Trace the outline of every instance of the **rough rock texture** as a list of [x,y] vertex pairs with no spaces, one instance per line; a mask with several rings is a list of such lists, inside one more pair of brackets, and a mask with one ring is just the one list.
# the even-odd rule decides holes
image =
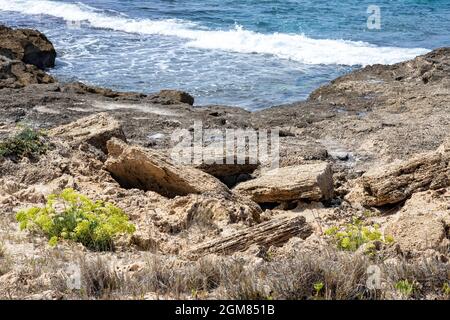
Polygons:
[[[337,149],[353,155],[345,163],[352,166],[355,170],[366,171],[371,168],[386,164],[398,159],[405,160],[419,153],[435,150],[443,141],[449,132],[450,114],[448,110],[450,103],[450,81],[449,76],[450,48],[441,48],[412,60],[390,66],[380,65],[369,66],[343,76],[320,88],[313,92],[308,101],[257,111],[252,118],[255,125],[269,127],[279,126],[287,129],[301,140],[310,137],[321,142],[329,152]],[[424,77],[430,81],[423,81]]]
[[61,87],[60,91],[67,93],[84,95],[89,94],[93,94],[104,97],[117,99],[124,98],[132,100],[146,97],[146,95],[141,93],[125,92],[119,92],[111,90],[111,89],[93,86],[89,86],[79,82],[71,82],[73,83],[68,83]]
[[292,237],[307,238],[312,232],[304,217],[298,216],[282,216],[246,229],[242,230],[227,237],[212,240],[198,246],[189,251],[188,254],[195,256],[214,253],[219,254],[229,254],[238,251],[245,251],[253,245],[260,245],[266,247],[275,246],[279,246],[285,243]]
[[[15,162],[0,157],[0,298],[141,299],[145,297],[211,299],[248,298],[311,298],[314,284],[321,280],[327,289],[319,293],[320,298],[369,298],[396,298],[395,285],[399,280],[408,279],[417,287],[413,294],[416,299],[447,299],[442,286],[448,280],[449,260],[450,200],[449,187],[440,188],[450,143],[442,144],[450,129],[450,48],[442,48],[410,61],[390,66],[374,65],[345,75],[315,91],[307,101],[252,112],[227,106],[191,107],[192,99],[175,92],[154,94],[128,93],[76,83],[40,83],[46,80],[17,80],[36,78],[36,67],[15,59],[11,64],[20,65],[21,73],[18,77],[6,69],[0,77],[0,140],[18,132],[17,122],[59,133],[48,137],[52,147],[37,159],[23,159]],[[267,182],[268,188],[260,188],[280,203],[258,204],[251,199],[252,193],[246,196],[229,190],[216,179],[196,169],[171,163],[171,134],[178,128],[192,133],[194,121],[202,121],[204,128],[219,129],[278,129],[280,134],[280,166],[285,170],[327,162],[332,166],[335,192],[328,202],[321,196],[332,188],[314,188],[313,194],[321,200],[297,199],[303,193],[297,190],[294,201],[281,199],[291,199],[294,182],[314,171],[267,177],[264,164],[259,163],[257,168],[233,165],[229,167],[199,165],[203,170],[235,183],[251,177]],[[49,194],[59,192],[65,188],[72,188],[94,200],[108,201],[123,209],[137,229],[133,235],[115,238],[116,252],[92,252],[78,243],[63,241],[55,248],[49,247],[47,237],[18,229],[15,217],[18,210],[32,206],[43,206]],[[323,234],[327,228],[348,226],[357,217],[366,228],[378,224],[381,230],[393,233],[394,243],[369,243],[352,252],[337,250],[335,242]],[[347,194],[360,190],[359,199],[367,199],[361,186],[362,176],[378,168],[379,180],[375,181],[380,199],[404,199],[394,205],[361,209],[360,203],[342,201]],[[68,262],[80,262],[85,277],[80,291],[67,288]],[[375,264],[382,268],[386,286],[376,291],[366,288],[368,268]],[[124,133],[130,145],[113,139],[107,165],[112,164],[120,175],[114,177],[106,168],[105,142],[113,136],[123,140]],[[393,169],[418,157],[424,160],[393,177]],[[217,252],[199,258],[187,259],[184,254],[195,248],[204,248],[203,252]],[[272,193],[271,187],[281,188],[280,197]],[[412,184],[401,185],[396,177],[404,178]],[[102,287],[103,279],[112,286]],[[1,61],[9,63],[10,59],[4,56]]]
[[256,202],[260,203],[281,202],[285,201],[306,200],[317,201],[330,199],[333,194],[333,185],[332,170],[328,163],[323,162],[314,164],[286,167],[272,170],[267,172],[260,177],[256,179],[244,182],[236,186],[235,191],[241,194],[249,197]]
[[20,60],[27,64],[31,64],[41,69],[49,68],[55,65],[56,52],[51,42],[41,33],[35,30],[25,29],[12,29],[5,26],[0,26],[0,55],[16,60]]
[[420,215],[409,215],[406,213],[400,216],[397,221],[393,222],[386,227],[385,231],[385,235],[389,235],[393,237],[395,243],[399,245],[402,251],[406,252],[419,251],[423,251],[427,249],[438,249],[443,241],[446,237],[446,230],[442,219],[434,215],[425,213]]
[[156,99],[162,100],[165,104],[172,104],[183,103],[188,104],[192,106],[194,103],[194,97],[187,93],[182,91],[172,90],[162,90],[153,97]]
[[402,162],[376,168],[364,174],[357,183],[357,187],[348,195],[347,199],[352,202],[360,203],[366,206],[380,206],[388,204],[394,204],[409,198],[413,193],[430,189],[439,189],[450,185],[450,154],[447,147],[448,143],[441,146],[437,151],[423,154]]
[[411,216],[416,215],[420,215],[426,213],[432,214],[437,217],[441,218],[447,226],[450,226],[450,187],[436,190],[430,190],[422,192],[415,193],[411,198],[406,201],[404,205],[399,212],[400,215]]
[[144,190],[151,190],[168,197],[173,197],[179,195],[195,194],[208,192],[225,193],[225,194],[230,192],[227,187],[215,178],[197,169],[186,166],[173,164],[168,158],[158,151],[134,146],[129,146],[116,139],[108,141],[108,149],[109,157],[105,165],[106,169],[116,178],[123,187],[130,188],[136,188]]
[[106,152],[106,145],[107,141],[114,137],[126,141],[126,139],[121,126],[117,120],[105,113],[100,113],[83,118],[71,123],[53,129],[48,132],[50,136],[66,138],[72,145],[78,145],[84,142],[92,145]]
[[55,82],[54,78],[32,65],[28,65],[18,60],[12,60],[6,57],[0,55],[0,88],[21,88],[33,84],[46,84]]
[[191,194],[184,197],[177,197],[171,200],[168,206],[169,214],[165,221],[172,221],[170,229],[174,225],[183,226],[179,229],[185,229],[195,222],[218,221],[226,221],[230,223],[235,223],[243,220],[249,224],[260,222],[260,217],[261,209],[257,204],[245,198],[238,195],[232,194],[211,195],[205,194],[200,195],[196,194]]
[[402,251],[411,253],[423,251],[429,249],[440,250],[445,252],[445,248],[450,244],[450,188],[435,190],[431,190],[416,193],[408,200],[397,214],[393,221],[388,224],[385,230],[385,234],[391,235]]

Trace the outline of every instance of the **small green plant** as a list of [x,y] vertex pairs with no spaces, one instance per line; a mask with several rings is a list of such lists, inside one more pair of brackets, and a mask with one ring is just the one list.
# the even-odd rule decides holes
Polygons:
[[403,296],[408,297],[410,297],[414,292],[414,283],[412,283],[407,280],[399,280],[395,285],[396,290],[400,292]]
[[450,286],[449,282],[446,282],[443,284],[442,291],[444,294],[445,295],[450,297]]
[[[353,223],[345,225],[342,229],[335,226],[330,228],[325,231],[325,234],[331,237],[336,244],[339,249],[349,251],[356,251],[361,245],[372,242],[377,241],[381,241],[387,243],[392,241],[393,239],[389,238],[389,239],[383,237],[378,225],[374,225],[373,227],[364,226],[360,220],[354,218]],[[369,245],[369,252],[376,247]]]
[[319,295],[324,287],[324,286],[323,282],[317,282],[313,285],[315,292],[315,297],[319,297]]
[[37,130],[27,127],[23,127],[21,131],[15,135],[4,140],[0,142],[0,157],[9,158],[15,161],[20,159],[26,157],[33,159],[44,153],[48,150],[49,146],[48,142],[47,142],[45,133],[43,131]]
[[364,217],[368,218],[373,217],[378,215],[377,212],[369,210],[365,210],[363,213]]
[[57,244],[59,240],[64,239],[79,242],[91,249],[96,250],[109,250],[113,249],[113,238],[118,235],[127,233],[131,234],[135,231],[135,227],[128,221],[128,218],[121,209],[112,204],[101,201],[93,201],[85,196],[75,192],[73,189],[65,189],[59,194],[50,195],[47,200],[45,207],[34,207],[18,212],[16,217],[21,230],[27,229],[31,231],[41,232],[49,238],[49,244],[53,246]]
[[5,251],[4,246],[2,242],[0,242],[0,258],[3,258],[5,255]]

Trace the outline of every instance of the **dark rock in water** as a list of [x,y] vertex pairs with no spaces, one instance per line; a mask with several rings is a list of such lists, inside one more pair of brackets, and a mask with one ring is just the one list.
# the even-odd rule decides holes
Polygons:
[[32,65],[28,65],[18,60],[11,60],[5,57],[0,56],[0,88],[21,88],[33,84],[46,84],[56,82],[52,77],[36,67]]
[[194,97],[187,93],[182,91],[172,90],[162,90],[154,97],[159,100],[163,100],[168,104],[176,104],[183,103],[191,105],[195,104],[194,103]]
[[41,69],[49,68],[55,65],[56,52],[51,42],[41,33],[35,30],[27,29],[14,29],[4,26],[0,26],[0,55],[2,55],[13,60],[20,60],[27,64],[31,64]]

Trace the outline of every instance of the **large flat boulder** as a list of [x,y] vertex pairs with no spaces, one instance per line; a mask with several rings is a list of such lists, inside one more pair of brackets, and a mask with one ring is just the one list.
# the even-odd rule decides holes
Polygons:
[[447,141],[436,151],[419,155],[408,160],[394,163],[373,169],[364,174],[356,183],[354,188],[347,196],[347,200],[353,203],[358,203],[364,206],[381,206],[389,204],[396,204],[409,198],[413,193],[428,190],[433,190],[449,186],[450,184],[450,161],[449,142]]
[[111,139],[107,144],[109,157],[104,166],[122,186],[126,188],[136,188],[148,191],[153,191],[170,198],[191,194],[210,193],[216,193],[229,194],[230,192],[228,188],[216,178],[200,170],[187,166],[175,164],[164,154],[156,150],[135,146],[131,146],[117,139]]
[[38,31],[29,29],[14,29],[4,26],[0,26],[0,54],[10,59],[23,61],[24,63],[33,65],[41,69],[49,68],[55,65],[56,52],[52,43],[43,34]]
[[118,121],[106,113],[98,113],[78,120],[69,124],[57,127],[49,131],[49,135],[51,136],[64,138],[74,145],[78,145],[84,142],[92,145],[106,152],[107,150],[106,145],[107,141],[114,137],[126,141],[126,139],[121,126]]
[[319,163],[309,164],[279,168],[269,171],[258,178],[244,182],[236,186],[235,191],[250,198],[257,203],[276,203],[289,201],[304,200],[318,201],[330,199],[333,195],[333,184],[332,171],[330,165],[324,161]]

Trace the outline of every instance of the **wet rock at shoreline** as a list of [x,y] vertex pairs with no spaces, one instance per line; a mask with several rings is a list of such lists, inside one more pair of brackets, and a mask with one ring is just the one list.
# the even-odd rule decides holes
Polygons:
[[20,60],[27,64],[34,65],[40,69],[44,69],[54,67],[55,63],[56,53],[52,43],[47,38],[47,37],[38,31],[29,29],[14,29],[4,26],[0,26],[0,54],[12,60]]
[[20,88],[34,84],[46,84],[56,82],[52,77],[36,67],[32,65],[26,64],[18,60],[12,60],[4,56],[0,56],[0,88]]
[[189,94],[185,92],[176,90],[161,90],[160,92],[155,95],[152,99],[161,101],[165,104],[173,104],[182,103],[192,105],[194,104],[194,97],[193,97]]

